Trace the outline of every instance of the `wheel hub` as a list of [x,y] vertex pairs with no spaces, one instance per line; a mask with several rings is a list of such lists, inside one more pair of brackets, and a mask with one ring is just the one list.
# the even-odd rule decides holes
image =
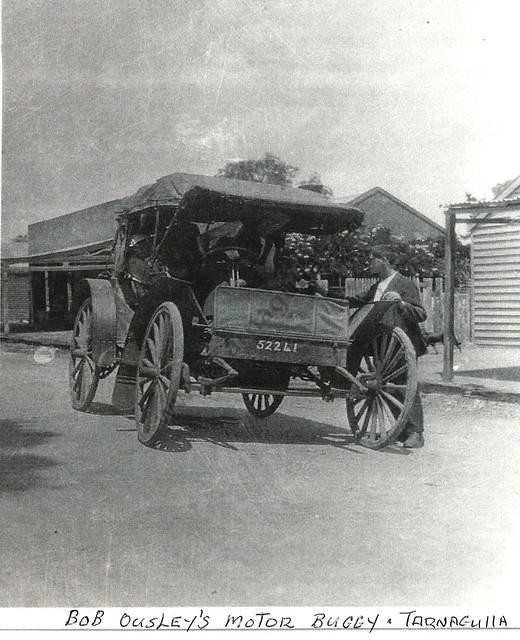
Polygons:
[[160,369],[157,367],[141,366],[139,372],[140,370],[140,374],[148,378],[155,378],[159,377],[160,373]]
[[380,380],[376,379],[378,378],[375,378],[367,380],[365,382],[369,395],[375,395],[380,391],[381,385]]

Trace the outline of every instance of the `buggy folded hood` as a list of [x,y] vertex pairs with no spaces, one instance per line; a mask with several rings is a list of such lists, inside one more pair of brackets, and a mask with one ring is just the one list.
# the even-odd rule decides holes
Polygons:
[[180,173],[176,173],[159,179],[156,183],[141,188],[130,198],[125,199],[125,208],[130,212],[143,211],[152,207],[162,207],[175,206],[179,208],[179,220],[198,222],[227,221],[249,218],[259,220],[267,213],[274,214],[278,211],[288,215],[290,220],[286,230],[308,233],[333,233],[338,231],[355,229],[362,223],[363,213],[358,209],[337,204],[312,191],[296,188],[247,181]]

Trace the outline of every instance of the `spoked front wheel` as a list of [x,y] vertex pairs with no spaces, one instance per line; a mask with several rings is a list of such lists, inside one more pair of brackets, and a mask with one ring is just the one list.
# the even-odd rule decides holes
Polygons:
[[99,380],[99,370],[93,359],[92,336],[92,316],[93,312],[92,301],[89,296],[80,306],[74,322],[70,347],[69,368],[69,387],[71,400],[73,408],[79,411],[86,411],[94,399]]
[[407,423],[417,390],[417,367],[415,350],[406,333],[401,328],[395,328],[391,331],[374,337],[356,356],[354,361],[348,367],[366,389],[362,391],[353,384],[346,401],[346,408],[349,425],[357,442],[363,446],[374,449],[379,449],[395,441],[403,431]]
[[249,413],[255,417],[264,418],[273,415],[282,402],[284,397],[283,395],[265,394],[242,394],[243,401]]
[[176,305],[171,302],[163,302],[155,311],[147,327],[142,345],[137,369],[135,413],[135,421],[139,440],[145,444],[151,444],[156,440],[167,425],[173,410],[180,384],[184,350],[184,339],[181,315]]

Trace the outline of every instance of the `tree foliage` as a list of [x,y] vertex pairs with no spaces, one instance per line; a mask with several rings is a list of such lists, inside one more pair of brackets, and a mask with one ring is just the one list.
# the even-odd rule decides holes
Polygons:
[[291,186],[299,170],[298,168],[289,164],[272,154],[266,153],[263,158],[252,160],[242,160],[230,161],[226,163],[225,167],[218,170],[217,176],[256,182],[261,182],[285,186]]
[[[217,176],[222,177],[287,186],[295,186],[296,177],[300,171],[298,167],[292,165],[282,160],[278,157],[270,153],[265,153],[263,158],[252,160],[236,160],[227,162],[225,166],[217,171]],[[307,178],[300,181],[297,187],[317,192],[329,198],[333,196],[332,189],[323,184],[320,175],[316,172],[312,172]]]
[[[369,256],[372,246],[379,244],[392,244],[400,258],[397,269],[406,276],[433,277],[443,276],[444,270],[444,238],[421,238],[411,241],[393,236],[390,230],[381,225],[369,229],[363,226],[354,232],[345,232],[321,238],[294,233],[289,234],[286,240],[286,250],[295,263],[292,276],[297,279],[301,276],[311,279],[318,273],[322,273],[345,277],[368,277]],[[289,164],[272,154],[266,152],[264,157],[256,160],[242,160],[230,161],[216,174],[223,177],[288,186],[294,186],[300,168]],[[457,241],[455,278],[458,286],[466,285],[470,278],[470,268],[469,247]],[[320,193],[329,198],[333,196],[332,190],[323,184],[318,173],[313,172],[305,179],[300,180],[297,187]]]
[[[389,244],[395,248],[395,254],[399,256],[396,268],[404,275],[411,277],[439,277],[444,275],[444,238],[420,238],[413,240],[406,240],[392,235],[389,229],[379,225],[369,230],[362,226],[354,232],[344,232],[330,236],[317,238],[300,234],[292,234],[288,237],[286,245],[288,251],[300,265],[300,269],[310,277],[317,272],[346,277],[370,277],[369,267],[371,247],[380,244]],[[469,247],[457,240],[455,276],[457,286],[466,286],[470,279],[470,262]]]
[[319,174],[315,172],[312,172],[307,179],[301,181],[298,185],[299,188],[316,192],[321,194],[328,198],[333,198],[333,192],[331,188],[323,184],[323,183]]

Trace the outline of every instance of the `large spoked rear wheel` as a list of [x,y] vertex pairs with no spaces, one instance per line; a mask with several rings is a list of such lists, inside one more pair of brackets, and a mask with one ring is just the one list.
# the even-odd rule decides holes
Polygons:
[[349,369],[367,388],[364,393],[352,385],[346,404],[349,425],[358,443],[368,448],[379,449],[395,441],[403,431],[407,423],[417,389],[417,364],[415,350],[409,338],[401,328],[395,328],[391,331],[377,336],[365,346],[362,352],[357,354],[355,362],[350,364]]
[[153,444],[167,426],[173,410],[180,384],[184,349],[184,341],[182,321],[178,308],[171,302],[164,302],[155,311],[147,327],[141,348],[137,371],[136,386],[135,420],[139,440],[145,444]]
[[265,394],[242,394],[244,404],[251,415],[261,418],[265,418],[271,415],[275,412],[282,402],[284,397],[283,395]]
[[69,385],[71,400],[73,408],[79,411],[86,411],[94,399],[99,380],[99,370],[93,360],[92,345],[92,302],[89,296],[80,306],[74,322],[70,347],[69,368]]

